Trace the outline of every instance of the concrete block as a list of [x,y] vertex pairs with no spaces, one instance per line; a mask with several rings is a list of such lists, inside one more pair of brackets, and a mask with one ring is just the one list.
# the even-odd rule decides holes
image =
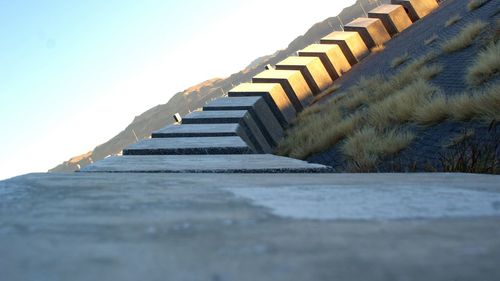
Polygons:
[[125,148],[123,151],[123,155],[165,155],[204,154],[251,154],[256,152],[249,147],[240,137],[201,137],[197,138],[155,138],[142,140]]
[[277,70],[299,70],[302,74],[306,81],[313,94],[316,95],[323,91],[325,89],[332,85],[333,81],[327,71],[325,67],[319,58],[315,57],[303,57],[291,56],[275,65]]
[[409,16],[412,21],[414,22],[424,17],[440,6],[436,0],[392,0],[391,3],[393,4],[402,5],[405,9]]
[[259,153],[271,153],[272,151],[271,145],[269,144],[263,135],[261,130],[249,112],[245,110],[225,110],[223,111],[199,111],[190,113],[183,118],[183,124],[220,124],[235,123],[241,125],[245,130],[250,141]]
[[348,32],[334,31],[320,40],[320,44],[335,44],[339,46],[347,59],[351,65],[356,64],[369,54],[369,50],[361,37],[358,32]]
[[211,102],[203,107],[203,111],[226,110],[247,110],[250,114],[261,130],[265,138],[272,147],[276,146],[283,136],[283,128],[272,112],[264,97],[258,96],[251,96],[247,97],[233,97],[219,98]]
[[378,45],[382,45],[386,42],[391,39],[391,37],[380,19],[376,18],[357,18],[344,26],[344,31],[351,31],[358,32],[363,40],[366,46],[370,49]]
[[266,70],[253,77],[252,82],[255,83],[280,83],[292,104],[297,112],[299,112],[309,105],[310,105],[313,100],[313,96],[312,92],[300,71],[294,70]]
[[302,57],[318,57],[321,61],[333,81],[339,78],[344,73],[351,69],[351,65],[342,51],[339,45],[331,44],[312,44],[297,53]]
[[172,125],[166,126],[166,127],[152,133],[152,138],[164,138],[207,137],[239,136],[254,150],[256,150],[250,139],[247,134],[246,130],[240,125],[236,123],[229,123],[227,124],[194,124]]
[[370,18],[377,18],[381,20],[384,26],[391,36],[401,32],[412,24],[412,22],[409,17],[402,5],[394,5],[384,4],[370,11],[368,14]]
[[134,173],[316,173],[331,172],[331,168],[322,165],[309,163],[300,160],[268,154],[248,154],[242,155],[234,154],[232,155],[159,155],[110,157],[94,163],[84,168],[81,172],[98,172],[121,173],[133,172]]

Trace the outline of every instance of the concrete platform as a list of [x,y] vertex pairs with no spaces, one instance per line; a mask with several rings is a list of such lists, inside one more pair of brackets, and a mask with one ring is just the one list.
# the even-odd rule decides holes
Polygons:
[[296,112],[288,97],[282,87],[279,83],[243,83],[228,91],[228,97],[249,97],[256,96],[263,97],[266,102],[269,106],[272,112],[283,128],[286,127],[295,117],[297,113]]
[[320,44],[335,44],[339,46],[347,59],[351,65],[356,64],[369,54],[369,50],[361,37],[358,32],[346,32],[334,31],[320,40]]
[[142,140],[125,148],[123,151],[123,155],[176,155],[193,154],[197,155],[210,154],[250,154],[258,152],[255,151],[239,137],[204,137],[190,138],[158,138]]
[[220,111],[199,111],[193,112],[185,116],[182,121],[182,124],[214,124],[235,123],[241,125],[253,145],[259,153],[271,153],[273,150],[271,146],[267,141],[262,132],[266,127],[259,127],[248,110],[222,110]]
[[278,70],[299,70],[302,74],[306,81],[313,94],[316,95],[320,93],[324,90],[332,85],[333,81],[327,71],[325,67],[320,59],[316,57],[301,57],[291,56],[276,64],[275,68]]
[[368,49],[374,48],[379,45],[383,45],[392,38],[391,37],[388,32],[385,28],[381,20],[377,18],[357,18],[344,26],[344,31],[351,31],[358,32],[363,40]]
[[267,70],[258,74],[252,78],[252,83],[280,83],[292,104],[297,112],[302,111],[306,107],[311,104],[314,98],[312,92],[303,76],[300,71],[292,70]]
[[172,125],[166,126],[166,127],[152,133],[152,138],[176,138],[183,137],[181,138],[190,137],[215,137],[234,136],[238,136],[242,138],[253,150],[257,150],[248,136],[246,131],[240,124],[234,123],[229,124],[194,124]]
[[203,107],[203,111],[237,110],[247,110],[250,114],[261,130],[268,143],[274,148],[283,136],[283,128],[271,110],[264,97],[258,96],[250,96],[248,97],[229,97],[216,99]]
[[81,171],[84,172],[135,172],[158,173],[265,173],[318,173],[331,172],[330,168],[322,165],[312,164],[295,159],[267,154],[257,154],[253,155],[177,155],[155,156],[126,156],[110,157],[88,166]]
[[384,4],[370,11],[368,14],[370,18],[377,18],[381,20],[384,26],[391,36],[401,32],[410,26],[412,22],[402,5],[394,5]]
[[405,280],[445,281],[458,280],[497,281],[500,274],[500,203],[499,176],[451,174],[178,174],[75,173],[71,174],[32,174],[0,182],[0,270],[3,280],[13,281],[38,280],[190,280],[195,281],[214,280],[265,281],[368,280],[372,281]]
[[410,18],[414,22],[424,17],[440,6],[436,0],[392,0],[391,3],[400,5],[404,6],[404,7]]
[[339,78],[344,73],[350,70],[351,66],[341,49],[340,46],[333,44],[312,44],[297,53],[302,57],[318,57],[321,61],[326,69],[332,80],[333,81]]

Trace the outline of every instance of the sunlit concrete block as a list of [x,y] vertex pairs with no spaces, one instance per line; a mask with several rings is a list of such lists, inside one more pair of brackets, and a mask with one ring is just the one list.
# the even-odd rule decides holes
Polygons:
[[283,128],[271,110],[264,97],[258,96],[249,96],[247,97],[228,97],[215,99],[203,107],[203,111],[237,110],[247,110],[250,114],[261,130],[268,143],[275,147],[282,138],[283,136]]
[[252,82],[255,83],[280,83],[295,109],[298,113],[306,107],[312,103],[313,99],[313,94],[301,72],[296,70],[266,70],[253,77]]
[[278,120],[281,126],[285,127],[293,121],[297,113],[290,101],[283,88],[280,83],[243,83],[228,91],[228,97],[244,97],[259,96],[263,97],[266,102],[269,106],[273,114]]
[[436,0],[392,0],[391,3],[396,4],[403,5],[411,20],[414,22],[424,17],[440,6]]
[[331,44],[312,44],[297,53],[302,57],[318,57],[321,61],[333,81],[337,79],[344,73],[348,71],[351,67],[351,65],[342,51],[339,45]]
[[269,144],[263,135],[261,130],[251,115],[247,110],[226,110],[222,111],[198,111],[190,113],[183,118],[182,124],[214,124],[235,123],[241,125],[246,132],[246,135],[258,152],[263,153],[271,153],[272,151],[271,145]]
[[302,74],[314,95],[317,95],[325,89],[332,85],[333,82],[325,67],[319,58],[315,57],[301,57],[291,56],[275,65],[277,70],[299,70]]
[[369,54],[369,50],[361,37],[358,32],[345,32],[335,31],[326,36],[320,40],[320,44],[335,44],[339,46],[347,59],[351,65],[356,64]]
[[357,18],[344,26],[345,31],[351,31],[358,32],[362,38],[366,46],[370,49],[378,45],[382,45],[386,42],[391,39],[390,35],[384,26],[381,20],[376,18]]
[[402,5],[392,5],[386,4],[378,7],[374,9],[369,12],[369,18],[377,18],[381,20],[384,26],[391,36],[401,32],[412,24],[412,22],[409,17]]

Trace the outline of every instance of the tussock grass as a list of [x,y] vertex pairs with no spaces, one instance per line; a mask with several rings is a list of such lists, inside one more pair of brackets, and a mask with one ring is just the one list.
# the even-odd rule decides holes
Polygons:
[[424,125],[433,125],[441,122],[445,120],[449,117],[449,111],[447,102],[446,97],[442,94],[437,94],[428,99],[417,108],[416,107],[412,120],[419,124]]
[[335,83],[331,85],[331,86],[324,90],[320,93],[314,97],[314,102],[316,102],[327,96],[331,95],[332,94],[336,91],[341,87],[341,85],[337,83],[336,85]]
[[474,41],[481,33],[488,24],[480,20],[471,23],[465,26],[455,37],[451,38],[442,44],[442,48],[444,52],[449,53],[455,52],[465,48],[471,45]]
[[425,40],[424,39],[424,44],[427,45],[428,45],[434,42],[439,38],[437,34],[433,34],[432,36]]
[[472,0],[468,3],[467,7],[469,11],[471,11],[475,10],[479,8],[491,0]]
[[402,55],[393,59],[391,62],[391,67],[394,68],[395,68],[401,65],[410,59],[410,57],[408,53],[406,53]]
[[462,17],[458,15],[457,15],[450,17],[445,23],[445,27],[449,27],[453,25],[462,19]]
[[470,67],[467,69],[466,80],[468,84],[476,86],[482,84],[494,75],[500,72],[500,41],[492,43],[479,53]]
[[379,159],[382,157],[393,154],[407,147],[415,137],[411,132],[400,131],[396,129],[380,131],[372,127],[366,127],[357,131],[346,139],[340,149],[350,163],[348,170],[355,172],[366,172],[373,171]]
[[371,50],[372,53],[377,53],[382,51],[386,48],[385,47],[384,45],[378,45],[374,47]]

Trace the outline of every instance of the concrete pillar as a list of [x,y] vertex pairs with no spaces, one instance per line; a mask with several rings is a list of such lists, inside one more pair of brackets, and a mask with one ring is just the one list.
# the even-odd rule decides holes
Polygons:
[[412,22],[404,9],[402,5],[390,5],[386,4],[378,7],[374,9],[369,12],[369,18],[377,18],[381,20],[384,26],[391,36],[401,32],[412,24]]
[[297,53],[302,57],[318,57],[321,61],[333,81],[337,79],[344,73],[348,71],[351,67],[349,62],[339,46],[334,44],[312,44]]
[[242,83],[228,92],[228,97],[240,97],[259,96],[263,97],[266,102],[269,106],[273,114],[278,120],[283,128],[285,127],[293,121],[297,113],[280,83]]
[[424,17],[434,10],[440,6],[436,0],[392,0],[391,3],[394,4],[402,5],[405,9],[409,16],[412,21],[414,22]]
[[347,32],[335,31],[326,36],[320,40],[320,44],[335,44],[339,46],[347,59],[352,66],[357,63],[369,54],[369,50],[361,37],[358,32]]
[[318,57],[301,57],[291,56],[275,65],[277,70],[299,70],[302,74],[314,95],[318,94],[330,86],[333,82],[328,73],[326,69],[321,61]]
[[359,33],[368,49],[370,49],[378,45],[382,45],[386,42],[391,39],[391,37],[388,32],[385,28],[381,20],[377,18],[357,18],[344,26],[345,31],[353,31]]
[[306,107],[312,103],[313,99],[312,92],[300,71],[292,70],[265,70],[254,77],[252,80],[253,83],[280,83],[295,109],[298,113]]

